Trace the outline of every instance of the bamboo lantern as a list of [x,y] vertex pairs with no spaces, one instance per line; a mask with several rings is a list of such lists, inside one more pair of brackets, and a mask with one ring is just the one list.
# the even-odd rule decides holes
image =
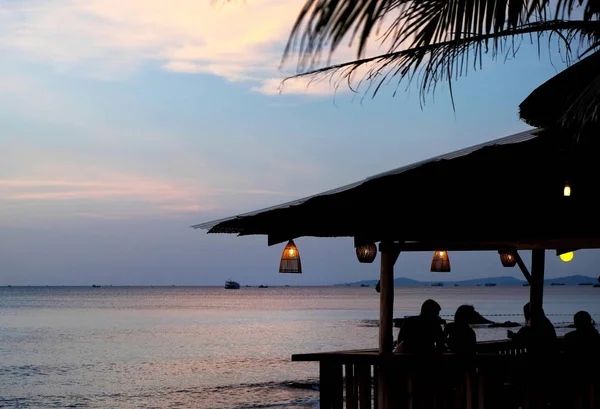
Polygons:
[[500,256],[500,259],[503,267],[513,267],[515,266],[517,262],[515,257],[512,253],[504,252],[499,252]]
[[364,243],[366,244],[361,244],[356,247],[356,253],[359,263],[371,263],[375,260],[377,253],[377,246],[373,243]]
[[286,246],[283,251],[280,262],[279,273],[295,273],[299,274],[302,273],[302,269],[300,257],[299,252],[293,240],[289,240],[288,244]]
[[440,272],[445,273],[451,271],[449,257],[447,251],[435,251],[432,261],[431,266],[431,272]]

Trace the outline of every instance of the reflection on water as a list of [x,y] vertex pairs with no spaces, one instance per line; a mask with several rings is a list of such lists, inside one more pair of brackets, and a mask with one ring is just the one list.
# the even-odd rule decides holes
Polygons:
[[[142,407],[181,408],[309,408],[317,403],[318,393],[314,387],[318,381],[317,364],[290,362],[290,354],[297,353],[376,347],[379,295],[371,288],[330,287],[246,288],[231,290],[216,288],[135,288],[14,288],[0,288],[0,407],[35,407],[138,408]],[[440,302],[443,314],[452,315],[457,306],[463,303],[472,303],[484,315],[496,321],[522,321],[521,310],[528,297],[528,289],[520,287],[474,287],[434,288],[396,288],[395,317],[418,313],[423,299],[433,298]],[[586,309],[597,319],[600,314],[598,289],[577,287],[562,287],[546,289],[545,310],[557,325],[559,334],[566,331],[566,324],[577,310]],[[478,339],[505,338],[506,329],[477,328]]]

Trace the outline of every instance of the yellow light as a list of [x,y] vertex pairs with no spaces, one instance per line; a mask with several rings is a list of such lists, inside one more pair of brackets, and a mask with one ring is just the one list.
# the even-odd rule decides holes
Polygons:
[[432,259],[431,267],[430,272],[440,272],[445,273],[451,271],[449,257],[447,251],[435,251],[434,255]]
[[571,195],[571,188],[569,184],[567,184],[569,183],[565,184],[564,189],[564,196],[566,197]]
[[574,253],[573,252],[570,252],[562,254],[559,256],[562,261],[566,263],[567,262],[571,261],[574,257]]
[[295,252],[294,249],[289,249],[289,254],[290,256],[294,256]]

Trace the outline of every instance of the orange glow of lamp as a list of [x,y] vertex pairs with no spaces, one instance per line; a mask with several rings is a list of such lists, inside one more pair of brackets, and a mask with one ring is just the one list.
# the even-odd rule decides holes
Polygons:
[[298,250],[293,240],[289,240],[288,244],[287,244],[282,253],[279,269],[279,273],[293,273],[298,274],[302,273],[302,269],[299,251]]

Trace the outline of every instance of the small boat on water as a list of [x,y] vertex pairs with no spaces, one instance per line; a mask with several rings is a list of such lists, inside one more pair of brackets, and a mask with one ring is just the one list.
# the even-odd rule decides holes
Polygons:
[[259,285],[258,288],[268,288],[268,285]]
[[485,286],[488,287],[492,287],[498,285],[495,283],[485,283]]
[[225,289],[240,289],[240,285],[238,282],[231,280],[227,280],[225,283]]
[[550,284],[552,285],[550,286],[563,286],[566,284],[562,282],[554,282]]
[[443,287],[444,285],[443,283],[439,282],[435,283],[431,283],[431,286],[434,287]]

